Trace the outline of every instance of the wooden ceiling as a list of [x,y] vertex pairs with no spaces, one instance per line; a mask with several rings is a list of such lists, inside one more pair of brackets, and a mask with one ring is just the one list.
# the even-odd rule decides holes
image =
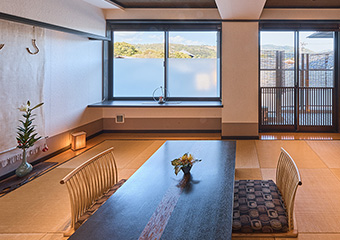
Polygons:
[[340,0],[267,0],[265,6],[265,8],[340,8]]
[[124,8],[217,8],[215,1],[216,0],[141,0],[107,0]]

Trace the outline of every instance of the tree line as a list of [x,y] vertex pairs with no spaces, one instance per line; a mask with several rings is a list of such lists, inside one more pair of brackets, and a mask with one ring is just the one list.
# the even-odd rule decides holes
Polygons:
[[[125,42],[114,42],[114,57],[117,58],[131,57],[134,58],[164,58],[164,44],[160,43],[148,44],[135,44],[135,45]],[[195,45],[173,44],[169,44],[169,57],[172,58],[217,58],[217,51],[216,46],[200,45]]]

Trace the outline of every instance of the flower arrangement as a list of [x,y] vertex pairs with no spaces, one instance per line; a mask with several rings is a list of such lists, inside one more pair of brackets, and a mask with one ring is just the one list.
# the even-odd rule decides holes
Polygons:
[[32,108],[30,108],[30,101],[27,101],[27,103],[19,108],[20,111],[24,112],[22,116],[23,116],[25,120],[18,120],[23,124],[17,128],[18,130],[16,139],[17,139],[18,146],[17,147],[21,149],[26,149],[33,146],[35,142],[39,140],[42,137],[37,137],[37,133],[33,133],[35,132],[35,125],[32,125],[34,118],[30,119],[36,115],[31,113],[33,112],[32,111],[37,108],[41,107],[44,103],[41,103],[37,105]]
[[175,172],[176,176],[180,170],[184,168],[190,168],[192,167],[194,163],[202,161],[201,159],[195,159],[192,154],[186,153],[181,156],[183,157],[177,158],[171,161],[171,163],[174,167]]
[[17,130],[18,130],[16,139],[18,144],[17,146],[18,148],[23,150],[22,159],[22,161],[20,165],[16,170],[16,175],[19,177],[23,177],[25,176],[32,171],[33,168],[31,164],[27,162],[27,156],[26,151],[28,148],[33,146],[35,142],[39,140],[41,137],[37,137],[37,133],[35,133],[35,125],[32,124],[34,119],[35,114],[32,114],[32,111],[37,108],[41,107],[44,103],[41,103],[37,105],[32,108],[30,108],[30,101],[27,101],[27,103],[23,105],[18,109],[23,112],[24,112],[22,116],[24,117],[24,120],[19,120],[19,121],[22,125],[23,126],[18,126]]

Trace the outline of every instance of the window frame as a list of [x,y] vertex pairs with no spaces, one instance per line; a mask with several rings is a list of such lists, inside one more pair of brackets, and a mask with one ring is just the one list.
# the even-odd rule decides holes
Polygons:
[[114,97],[114,58],[113,54],[114,50],[114,31],[158,31],[163,32],[165,41],[164,42],[164,82],[164,87],[167,88],[168,80],[169,38],[169,32],[174,31],[183,31],[187,32],[194,31],[198,31],[202,32],[207,31],[217,31],[217,54],[216,58],[217,64],[217,74],[216,74],[218,86],[217,85],[218,93],[218,97],[172,97],[165,96],[168,101],[221,101],[222,95],[221,67],[222,63],[221,54],[221,21],[114,21],[112,20],[107,22],[108,34],[110,35],[111,39],[107,46],[108,54],[107,65],[108,63],[107,84],[107,95],[108,100],[130,100],[137,101],[141,100],[144,101],[155,100],[151,97]]
[[[319,128],[306,130],[309,131],[334,131],[339,130],[340,122],[340,115],[339,106],[340,102],[339,98],[340,94],[340,72],[339,74],[340,64],[339,58],[340,52],[340,36],[339,34],[340,24],[339,20],[260,20],[259,23],[258,46],[258,87],[259,91],[258,98],[258,107],[259,111],[258,118],[258,126],[261,132],[272,131],[274,130],[268,129],[263,129],[261,125],[261,97],[260,90],[261,86],[260,82],[261,76],[261,68],[260,64],[261,60],[261,32],[272,31],[272,32],[279,31],[291,31],[295,32],[295,40],[294,47],[296,59],[295,74],[295,85],[299,78],[298,74],[299,54],[299,38],[298,33],[301,31],[334,31],[334,86],[335,96],[333,102],[334,106],[333,125],[331,129],[324,129]],[[295,126],[294,125],[294,129],[280,129],[280,131],[302,131]],[[296,125],[299,119],[295,119],[295,123]],[[275,131],[278,131],[277,126],[275,126]]]

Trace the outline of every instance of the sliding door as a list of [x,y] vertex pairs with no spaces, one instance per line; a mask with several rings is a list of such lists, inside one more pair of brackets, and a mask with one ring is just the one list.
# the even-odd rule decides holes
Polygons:
[[295,54],[294,50],[295,32],[261,32],[261,45],[260,68],[260,84],[261,108],[260,116],[261,130],[274,130],[278,129],[282,130],[293,131],[295,128],[296,119],[295,118],[295,97],[296,93],[295,84]]
[[334,81],[335,77],[334,68],[334,32],[280,31],[265,31],[261,33],[260,68],[260,131],[332,131],[335,127],[335,85]]
[[332,130],[334,123],[334,101],[335,97],[334,70],[334,32],[310,32],[300,31],[298,35],[299,39],[299,72],[298,76],[299,82],[298,87],[299,99],[298,106],[299,110],[298,121],[298,130],[305,131],[313,131]]

